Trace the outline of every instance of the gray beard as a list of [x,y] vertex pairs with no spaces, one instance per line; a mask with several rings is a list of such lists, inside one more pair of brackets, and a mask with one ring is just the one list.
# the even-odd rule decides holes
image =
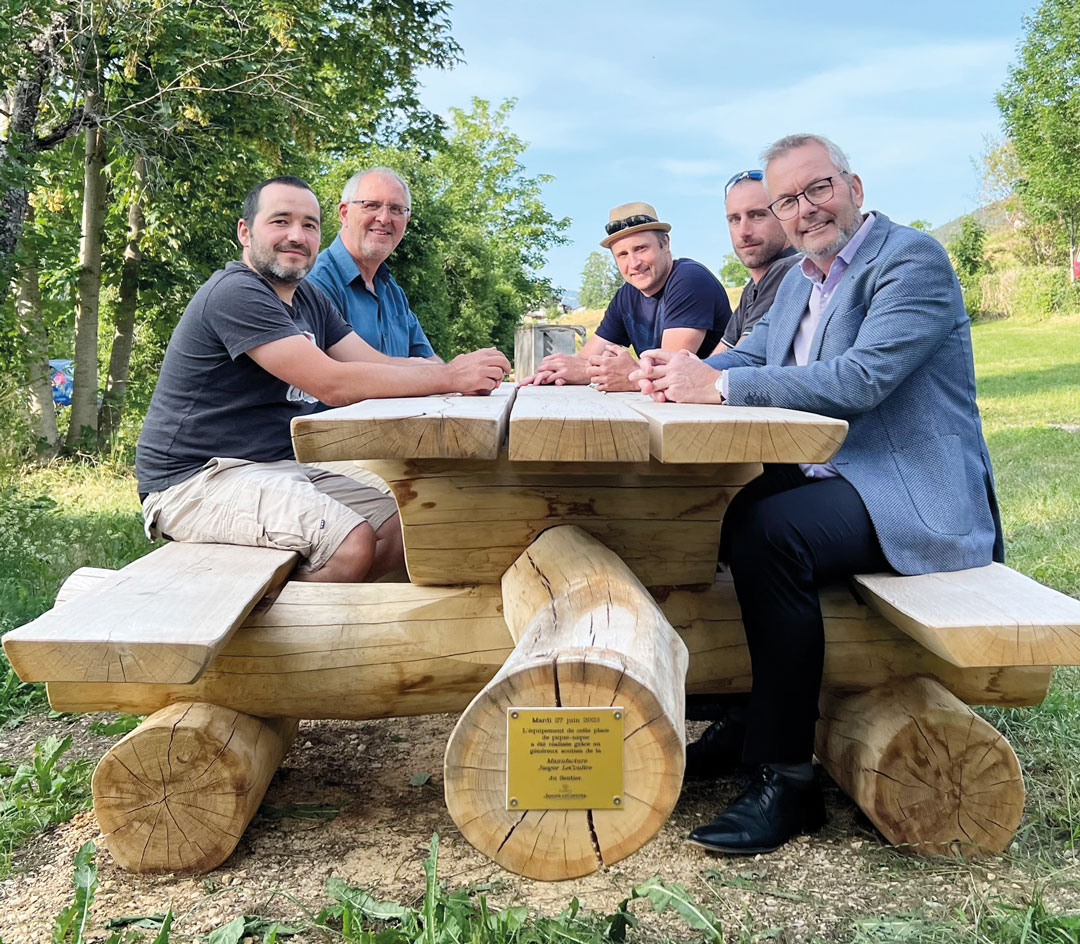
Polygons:
[[862,226],[864,221],[860,212],[846,229],[838,228],[837,237],[830,243],[823,247],[812,249],[804,249],[805,255],[812,260],[826,259],[835,257],[850,241]]

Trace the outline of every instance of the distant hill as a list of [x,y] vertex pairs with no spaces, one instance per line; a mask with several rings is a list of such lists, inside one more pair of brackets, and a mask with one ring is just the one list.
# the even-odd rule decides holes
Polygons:
[[561,299],[561,303],[567,305],[571,311],[579,307],[579,294],[577,291],[567,290],[562,293]]
[[959,231],[961,223],[965,216],[971,215],[989,230],[999,229],[1008,225],[1009,221],[1008,213],[1002,201],[998,201],[975,210],[970,214],[965,214],[950,221],[938,227],[932,231],[932,235],[945,246]]

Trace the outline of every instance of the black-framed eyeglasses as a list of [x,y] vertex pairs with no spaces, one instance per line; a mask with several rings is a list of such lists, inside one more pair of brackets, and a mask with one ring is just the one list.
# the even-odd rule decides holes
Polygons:
[[835,178],[844,176],[843,172],[813,181],[802,191],[796,194],[782,196],[770,204],[769,208],[778,220],[789,220],[797,215],[799,206],[799,198],[803,196],[812,207],[821,205],[828,201],[834,194],[834,186],[833,182]]
[[750,170],[745,170],[735,174],[726,183],[724,189],[725,199],[733,185],[745,179],[762,181],[764,177],[763,171],[759,169],[754,169]]
[[629,227],[635,226],[647,223],[655,223],[659,221],[650,215],[642,214],[638,214],[623,219],[613,220],[605,225],[605,230],[608,235],[611,235]]
[[411,212],[411,208],[402,204],[390,203],[385,203],[381,201],[356,199],[348,202],[359,205],[367,213],[378,214],[385,205],[391,216],[399,219],[403,219],[409,216]]

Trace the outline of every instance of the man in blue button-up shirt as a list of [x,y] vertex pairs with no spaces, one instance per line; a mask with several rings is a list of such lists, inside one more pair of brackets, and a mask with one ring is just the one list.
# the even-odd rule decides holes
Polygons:
[[391,274],[385,262],[402,239],[411,211],[409,188],[405,180],[390,168],[376,167],[354,174],[345,185],[338,208],[341,230],[331,245],[321,253],[307,278],[325,292],[357,334],[377,350],[389,356],[438,359],[404,293]]

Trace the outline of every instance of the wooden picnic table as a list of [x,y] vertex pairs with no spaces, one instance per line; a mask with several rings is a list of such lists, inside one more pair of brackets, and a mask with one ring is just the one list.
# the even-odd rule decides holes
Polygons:
[[[716,569],[720,525],[729,500],[769,462],[824,462],[834,455],[847,432],[844,421],[779,409],[656,403],[638,394],[603,394],[589,387],[526,387],[504,384],[489,397],[445,396],[369,401],[294,420],[292,440],[300,461],[351,460],[386,480],[400,509],[410,584],[317,584],[282,580],[293,556],[265,549],[168,544],[121,571],[78,570],[65,584],[52,611],[4,637],[4,649],[22,679],[47,681],[52,706],[65,711],[121,710],[151,716],[105,754],[94,775],[95,811],[112,855],[129,869],[206,871],[225,860],[249,822],[301,718],[377,718],[442,711],[462,712],[446,751],[444,782],[447,807],[466,838],[509,870],[546,880],[586,874],[634,852],[665,823],[680,793],[684,763],[685,692],[746,692],[751,684],[749,659],[732,583]],[[1025,797],[1012,747],[968,704],[1031,705],[1045,697],[1053,664],[1080,664],[1080,603],[996,564],[959,573],[918,577],[867,575],[821,593],[827,647],[816,755],[890,841],[919,852],[1002,850],[1017,829]],[[583,808],[570,784],[553,801],[510,760],[511,722],[524,708],[550,712],[516,718],[550,734],[551,712],[603,719],[578,739],[617,736],[607,767],[621,776],[606,803],[592,790]]]

